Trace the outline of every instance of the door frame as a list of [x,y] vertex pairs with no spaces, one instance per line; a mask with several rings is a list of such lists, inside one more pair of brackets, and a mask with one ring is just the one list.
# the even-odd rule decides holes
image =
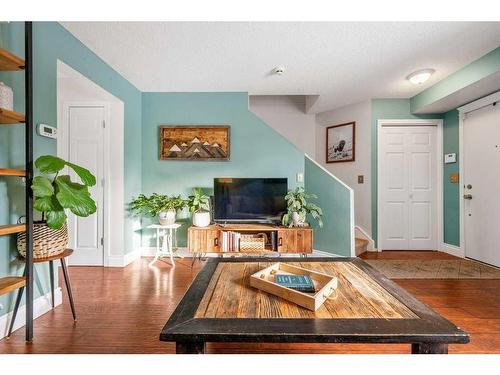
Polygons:
[[444,230],[443,221],[443,168],[443,119],[381,119],[377,121],[377,245],[378,251],[383,251],[382,244],[383,223],[381,219],[381,187],[380,189],[381,179],[379,178],[381,167],[382,132],[381,130],[383,126],[437,126],[436,137],[436,159],[437,167],[436,171],[437,175],[436,198],[436,213],[437,229],[436,250],[439,251],[443,249]]
[[459,188],[459,207],[460,245],[459,250],[462,258],[467,256],[465,241],[465,208],[463,196],[464,194],[465,170],[463,153],[464,149],[464,122],[466,114],[500,101],[500,90],[499,92],[494,93],[458,108],[457,109],[459,113],[459,179],[460,183]]
[[68,101],[62,103],[62,108],[60,126],[58,127],[57,148],[57,156],[67,160],[69,156],[69,140],[68,136],[69,130],[69,109],[72,107],[84,107],[103,108],[104,112],[104,122],[109,126],[104,126],[103,131],[103,148],[104,152],[103,171],[103,180],[96,183],[103,185],[103,236],[104,240],[103,247],[103,256],[102,265],[97,266],[109,266],[110,243],[109,239],[111,238],[110,213],[111,212],[110,201],[111,194],[109,181],[110,173],[110,128],[111,120],[109,103],[102,101]]

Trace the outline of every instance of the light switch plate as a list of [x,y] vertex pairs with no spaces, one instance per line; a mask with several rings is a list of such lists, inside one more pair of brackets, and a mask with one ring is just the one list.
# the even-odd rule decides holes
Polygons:
[[297,173],[296,178],[297,182],[304,182],[304,174],[302,173]]
[[456,161],[456,153],[449,153],[444,155],[444,163],[446,164],[455,163]]
[[364,175],[358,175],[358,184],[363,184],[364,182]]

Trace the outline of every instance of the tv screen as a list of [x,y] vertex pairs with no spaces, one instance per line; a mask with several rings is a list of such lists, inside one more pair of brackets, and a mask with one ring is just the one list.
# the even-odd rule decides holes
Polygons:
[[286,210],[286,203],[284,197],[288,191],[287,178],[216,178],[214,181],[214,221],[230,221],[234,222],[243,221],[266,222],[279,222],[283,214]]

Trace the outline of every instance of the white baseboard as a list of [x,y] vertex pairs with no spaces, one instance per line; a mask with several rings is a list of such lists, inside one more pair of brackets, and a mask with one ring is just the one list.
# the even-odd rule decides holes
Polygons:
[[327,252],[322,251],[318,250],[313,250],[312,256],[327,257],[344,257],[344,256]]
[[373,239],[368,233],[368,232],[359,226],[355,226],[355,237],[358,238],[364,239],[368,241],[367,247],[367,251],[371,251],[375,252],[379,251],[375,248],[375,243]]
[[439,250],[441,251],[457,257],[463,258],[466,256],[465,255],[461,248],[454,245],[451,245],[446,243],[442,243]]
[[135,260],[141,257],[141,249],[137,249],[130,252],[128,253],[123,255],[111,256],[108,257],[107,267],[124,267],[131,263]]
[[[52,309],[51,302],[51,292],[41,296],[34,300],[33,310],[34,320]],[[12,311],[0,317],[0,339],[6,337],[8,330],[13,314]],[[25,305],[19,306],[19,308],[14,325],[13,330],[14,331],[24,326],[26,322],[26,310]],[[54,293],[55,299],[55,307],[59,306],[62,302],[62,293],[61,288],[56,288]],[[24,299],[25,294],[23,294]]]

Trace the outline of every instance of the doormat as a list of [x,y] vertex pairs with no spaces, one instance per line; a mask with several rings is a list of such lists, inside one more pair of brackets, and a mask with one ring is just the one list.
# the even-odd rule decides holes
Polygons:
[[500,269],[474,261],[465,259],[455,260],[366,260],[365,261],[391,279],[500,279]]

